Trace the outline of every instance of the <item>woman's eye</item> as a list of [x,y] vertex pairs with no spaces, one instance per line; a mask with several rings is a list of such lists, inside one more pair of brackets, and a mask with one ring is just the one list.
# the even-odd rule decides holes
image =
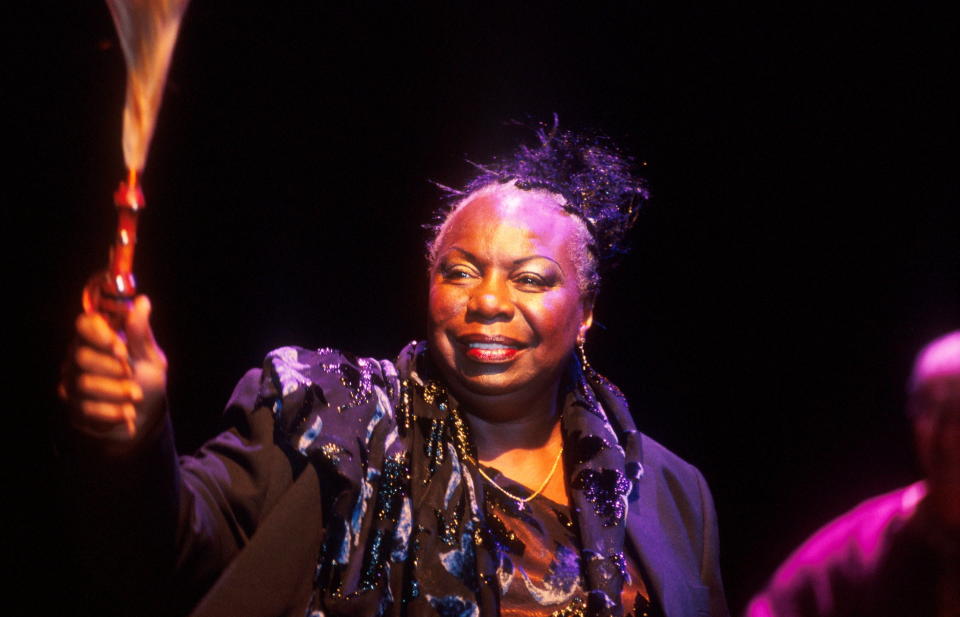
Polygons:
[[445,280],[461,280],[470,278],[473,276],[471,272],[462,267],[447,267],[442,269],[442,274]]
[[550,286],[550,283],[542,277],[538,275],[527,273],[516,276],[515,281],[522,286],[542,288]]

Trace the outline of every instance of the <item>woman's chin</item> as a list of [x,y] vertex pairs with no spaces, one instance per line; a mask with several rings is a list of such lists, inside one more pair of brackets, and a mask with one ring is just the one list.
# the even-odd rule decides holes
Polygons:
[[[508,359],[496,357],[492,362],[486,358],[476,359],[455,349],[450,349],[446,354],[441,347],[441,353],[435,355],[434,362],[439,368],[452,392],[458,399],[465,400],[475,397],[501,397],[521,393],[528,388],[538,388],[540,371],[530,365],[530,360],[525,353],[519,353]],[[474,400],[474,404],[481,402]]]
[[514,381],[502,373],[492,372],[482,372],[484,373],[466,375],[461,373],[457,375],[457,381],[459,386],[473,395],[494,396],[509,394],[516,391],[519,387]]

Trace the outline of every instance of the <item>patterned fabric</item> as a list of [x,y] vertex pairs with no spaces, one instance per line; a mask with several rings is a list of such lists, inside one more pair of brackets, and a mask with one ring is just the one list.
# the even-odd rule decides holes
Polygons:
[[[577,531],[570,508],[540,495],[523,505],[492,488],[487,493],[485,514],[488,528],[507,552],[508,567],[503,568],[504,578],[498,580],[502,596],[501,617],[546,617],[575,613],[584,606],[584,588]],[[625,613],[633,617],[648,617],[659,614],[649,601],[649,594],[635,558],[628,554],[626,560],[627,574],[621,600]],[[530,494],[530,490],[501,475],[493,468],[485,468],[486,472],[511,493],[524,497]]]
[[[356,357],[332,350],[277,349],[267,357],[258,403],[274,409],[278,444],[317,467],[323,486],[325,542],[316,565],[312,615],[439,615],[443,617],[492,617],[499,616],[503,582],[510,578],[509,550],[492,530],[483,482],[458,448],[464,430],[454,402],[433,377],[423,344],[410,343],[394,363]],[[638,436],[621,392],[572,358],[561,423],[573,521],[579,536],[585,603],[576,612],[595,617],[624,615],[621,598],[626,568],[624,553],[625,518],[636,481],[642,474]]]

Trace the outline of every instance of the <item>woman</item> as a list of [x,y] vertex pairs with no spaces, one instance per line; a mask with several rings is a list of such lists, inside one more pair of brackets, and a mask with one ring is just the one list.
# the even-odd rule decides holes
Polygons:
[[77,323],[78,341],[62,391],[71,404],[79,477],[100,479],[109,465],[126,473],[109,491],[125,498],[109,509],[123,522],[93,514],[89,520],[114,536],[118,525],[135,541],[110,539],[111,546],[136,546],[137,556],[116,575],[127,577],[134,564],[152,569],[132,577],[152,581],[153,596],[126,595],[143,605],[160,602],[156,589],[177,589],[177,606],[195,606],[196,615],[440,615],[444,617],[617,615],[727,615],[718,566],[716,524],[709,491],[697,471],[636,430],[621,392],[591,369],[582,352],[602,269],[615,261],[646,192],[620,155],[600,141],[584,139],[552,128],[538,143],[482,171],[439,218],[428,247],[430,288],[427,341],[410,343],[394,362],[361,358],[331,349],[278,348],[240,381],[227,408],[232,428],[177,464],[163,406],[166,362],[148,326],[149,302],[139,298],[127,321],[126,343],[98,315],[81,315]]

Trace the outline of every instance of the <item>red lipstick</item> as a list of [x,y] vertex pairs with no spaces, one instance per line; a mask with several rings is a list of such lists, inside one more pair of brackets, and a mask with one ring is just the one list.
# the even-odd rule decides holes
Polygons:
[[477,334],[472,334],[458,337],[458,341],[465,347],[465,355],[476,362],[487,363],[502,363],[512,361],[525,345],[508,337]]

